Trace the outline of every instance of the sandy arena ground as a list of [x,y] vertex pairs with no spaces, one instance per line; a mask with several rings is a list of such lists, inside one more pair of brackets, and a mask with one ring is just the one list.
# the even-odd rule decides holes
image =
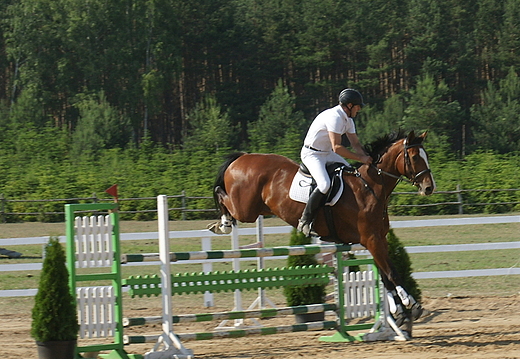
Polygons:
[[[462,358],[508,359],[520,358],[520,295],[506,297],[475,297],[427,298],[423,299],[424,307],[433,312],[428,317],[420,319],[414,326],[414,338],[406,342],[338,343],[327,343],[318,341],[319,336],[333,334],[329,331],[294,333],[241,338],[186,342],[184,346],[194,350],[195,358],[250,359],[268,359],[277,358],[292,359],[315,358],[323,359],[336,358],[368,358],[372,359],[387,358],[421,359]],[[8,314],[2,309],[0,331],[0,346],[3,350],[2,359],[37,358],[36,347],[29,334],[30,322],[29,314],[18,313]],[[293,324],[293,319],[288,317],[261,321],[267,326]],[[155,310],[140,308],[140,310],[130,310],[124,314],[130,316],[158,315]],[[143,353],[151,348],[151,344],[130,345],[126,351],[134,353]],[[161,330],[159,325],[146,328],[133,329],[134,333],[157,333]],[[196,331],[210,327],[213,323],[197,323]],[[175,326],[178,333],[189,332],[187,325]],[[200,312],[209,312],[201,307]]]

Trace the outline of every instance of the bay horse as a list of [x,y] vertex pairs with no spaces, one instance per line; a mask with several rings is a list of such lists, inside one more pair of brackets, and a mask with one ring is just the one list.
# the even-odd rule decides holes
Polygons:
[[[405,329],[411,337],[412,320],[420,318],[423,309],[405,289],[389,257],[386,236],[390,228],[387,210],[389,197],[398,182],[403,179],[418,187],[419,195],[431,195],[436,187],[429,165],[427,154],[423,147],[426,132],[417,137],[412,130],[407,136],[400,132],[380,138],[364,148],[374,160],[372,165],[363,164],[355,170],[355,175],[343,174],[344,185],[343,193],[337,202],[331,209],[335,230],[331,232],[322,208],[318,211],[314,221],[314,230],[320,236],[325,238],[335,234],[334,241],[347,244],[361,244],[370,252],[381,273],[384,285],[391,294],[394,303],[390,302],[390,308],[397,324]],[[255,221],[259,215],[275,215],[296,228],[305,204],[292,200],[289,196],[289,191],[293,178],[300,167],[297,163],[283,156],[274,154],[254,154],[236,153],[229,156],[220,168],[214,187],[214,197],[221,214],[221,221],[207,227],[216,233],[230,233],[235,220],[251,223]]]

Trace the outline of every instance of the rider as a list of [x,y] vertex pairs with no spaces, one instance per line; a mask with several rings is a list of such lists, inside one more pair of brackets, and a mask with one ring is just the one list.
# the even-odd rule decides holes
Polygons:
[[[311,235],[312,225],[317,209],[324,204],[325,196],[330,188],[331,182],[326,169],[326,164],[339,162],[349,166],[345,158],[354,160],[371,165],[372,158],[366,154],[357,136],[353,119],[364,105],[362,94],[356,90],[348,88],[343,90],[339,95],[339,104],[320,113],[313,121],[307,133],[301,152],[301,159],[318,185],[311,194],[296,228],[307,236]],[[354,152],[343,146],[341,137],[345,133]]]

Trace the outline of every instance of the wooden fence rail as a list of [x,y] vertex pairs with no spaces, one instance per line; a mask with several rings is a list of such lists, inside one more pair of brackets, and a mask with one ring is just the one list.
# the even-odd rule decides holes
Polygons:
[[[42,218],[46,216],[64,216],[64,211],[54,211],[45,209],[44,204],[52,203],[61,206],[68,203],[91,203],[112,202],[114,199],[98,198],[95,193],[90,197],[82,197],[51,199],[10,199],[0,193],[0,222],[5,223],[14,216],[38,216]],[[448,206],[456,206],[459,214],[464,214],[464,207],[473,206],[505,205],[514,206],[519,205],[520,201],[498,201],[472,202],[464,199],[464,194],[481,193],[485,192],[490,194],[514,192],[520,191],[520,189],[461,189],[458,185],[456,191],[437,191],[433,196],[434,199],[436,195],[450,195],[454,196],[454,201],[443,201],[431,203],[413,204],[389,204],[390,210],[401,208]],[[180,213],[180,219],[185,220],[189,213],[204,212],[216,212],[212,201],[213,197],[195,196],[187,196],[184,191],[178,195],[170,195],[166,197],[175,201],[176,205],[169,208],[169,211],[175,211]],[[119,212],[121,214],[153,213],[157,211],[154,207],[154,202],[157,197],[141,197],[137,198],[118,198],[122,208]],[[39,211],[23,211],[9,210],[15,203],[26,203],[24,204],[37,203],[42,204]],[[140,209],[124,210],[125,202],[132,202],[152,201],[149,209]],[[394,192],[391,196],[404,196],[417,195],[416,192]],[[211,205],[207,205],[208,201]]]

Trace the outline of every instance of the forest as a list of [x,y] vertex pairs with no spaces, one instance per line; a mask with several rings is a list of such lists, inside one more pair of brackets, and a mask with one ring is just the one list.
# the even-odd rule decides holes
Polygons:
[[[316,114],[336,104],[339,91],[350,86],[362,92],[367,105],[355,120],[363,144],[399,129],[429,132],[426,145],[439,190],[454,190],[457,184],[465,188],[520,188],[520,76],[520,2],[514,0],[193,0],[0,0],[0,195],[13,199],[72,198],[98,193],[118,182],[122,198],[185,193],[194,196],[211,196],[214,176],[223,156],[235,150],[284,154],[297,162],[304,134]],[[510,192],[505,199],[512,205],[487,210],[500,212],[518,209],[519,192]],[[14,203],[9,210],[27,211],[30,204]],[[416,198],[405,201],[418,202],[430,199]],[[436,213],[451,212],[441,207]],[[434,201],[443,201],[440,193]]]

